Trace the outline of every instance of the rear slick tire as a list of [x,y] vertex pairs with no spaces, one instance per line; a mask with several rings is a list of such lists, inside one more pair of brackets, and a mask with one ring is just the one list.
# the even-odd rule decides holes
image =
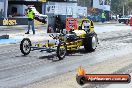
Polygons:
[[84,47],[86,52],[91,52],[95,51],[96,48],[98,43],[98,40],[96,35],[92,36],[89,37],[87,35],[86,38],[84,40]]

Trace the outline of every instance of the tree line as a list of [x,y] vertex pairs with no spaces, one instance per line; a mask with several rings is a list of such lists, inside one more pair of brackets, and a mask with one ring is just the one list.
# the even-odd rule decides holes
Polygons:
[[119,15],[117,14],[122,14],[123,16],[123,7],[124,9],[124,15],[130,15],[131,14],[132,16],[132,0],[111,0],[111,10],[114,14]]

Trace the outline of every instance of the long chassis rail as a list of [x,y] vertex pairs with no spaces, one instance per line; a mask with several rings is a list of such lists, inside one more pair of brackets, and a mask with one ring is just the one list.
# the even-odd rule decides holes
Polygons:
[[31,46],[30,49],[31,47],[31,51],[39,50],[44,51],[50,52],[54,52],[58,49],[44,47],[35,47]]

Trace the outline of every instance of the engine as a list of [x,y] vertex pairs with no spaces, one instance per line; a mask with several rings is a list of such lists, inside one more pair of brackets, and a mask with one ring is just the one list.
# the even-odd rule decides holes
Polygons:
[[75,31],[73,31],[75,35],[76,33],[76,36],[82,38],[86,36],[86,32],[83,30],[74,30]]
[[67,42],[71,42],[75,40],[76,40],[77,37],[76,34],[66,34],[65,38]]

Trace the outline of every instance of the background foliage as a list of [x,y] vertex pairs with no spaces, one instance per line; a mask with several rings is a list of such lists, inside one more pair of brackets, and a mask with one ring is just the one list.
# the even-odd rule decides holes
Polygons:
[[132,14],[132,0],[111,0],[111,11],[115,14],[123,14],[123,5],[124,7],[125,15],[129,15]]

